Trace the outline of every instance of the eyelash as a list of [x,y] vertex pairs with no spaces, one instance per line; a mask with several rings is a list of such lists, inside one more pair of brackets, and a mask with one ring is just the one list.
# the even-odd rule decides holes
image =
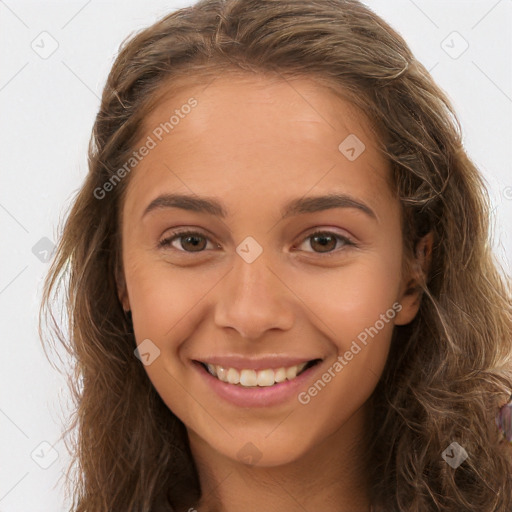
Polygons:
[[[327,235],[332,236],[338,240],[343,242],[343,245],[341,249],[330,251],[324,253],[320,252],[310,251],[317,255],[330,256],[338,253],[343,247],[348,246],[356,248],[359,246],[347,237],[331,231],[319,230],[310,234],[303,239],[300,245],[309,238],[312,238],[316,235]],[[173,241],[182,237],[191,236],[197,236],[205,238],[208,240],[210,239],[202,233],[196,231],[178,230],[173,232],[172,232],[170,236],[162,240],[158,243],[158,248],[163,249],[170,246]],[[194,252],[200,253],[205,252],[205,250],[199,251],[186,251],[174,248],[176,251],[194,255]]]

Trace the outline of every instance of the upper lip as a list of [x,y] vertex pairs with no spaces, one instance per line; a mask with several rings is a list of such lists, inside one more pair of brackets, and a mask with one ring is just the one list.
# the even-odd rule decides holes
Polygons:
[[256,358],[249,358],[237,355],[231,355],[229,356],[215,356],[194,360],[204,364],[215,365],[227,368],[260,370],[269,369],[277,369],[283,367],[289,367],[297,365],[322,358],[316,357],[286,356],[272,355]]

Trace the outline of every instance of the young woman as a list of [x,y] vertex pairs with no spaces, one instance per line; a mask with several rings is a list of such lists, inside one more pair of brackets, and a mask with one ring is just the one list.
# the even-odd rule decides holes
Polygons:
[[462,147],[460,125],[448,100],[394,29],[356,0],[301,2],[290,0],[204,0],[169,15],[124,43],[105,87],[90,146],[90,170],[69,215],[45,289],[42,315],[50,314],[58,291],[65,293],[70,333],[55,330],[76,361],[75,381],[70,382],[76,401],[73,488],[73,511],[182,511],[462,512],[504,512],[512,510],[511,457],[504,434],[508,408],[500,411],[512,392],[511,345],[512,317],[510,286],[495,263],[488,239],[489,204],[482,178]]

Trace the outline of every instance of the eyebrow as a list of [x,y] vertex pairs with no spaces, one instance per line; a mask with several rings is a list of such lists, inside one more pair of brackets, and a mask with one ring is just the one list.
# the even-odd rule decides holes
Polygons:
[[[337,208],[352,208],[363,212],[374,220],[378,221],[377,217],[373,210],[364,203],[346,194],[334,193],[332,194],[300,198],[292,200],[285,204],[281,211],[281,220],[297,215],[317,212]],[[163,194],[151,201],[144,211],[142,217],[155,210],[166,208],[177,208],[200,213],[205,213],[219,217],[223,219],[227,217],[227,211],[219,200],[209,197],[200,197],[196,195],[178,194]]]

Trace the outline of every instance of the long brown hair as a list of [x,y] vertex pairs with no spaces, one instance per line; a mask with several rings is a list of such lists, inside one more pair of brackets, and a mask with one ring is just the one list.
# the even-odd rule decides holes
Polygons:
[[[206,82],[226,72],[261,73],[283,78],[312,77],[358,107],[370,120],[381,150],[393,165],[393,184],[402,206],[404,245],[410,258],[420,237],[432,231],[434,239],[430,272],[424,285],[420,310],[411,324],[394,328],[391,351],[382,376],[370,400],[373,416],[366,433],[371,448],[367,454],[375,508],[387,512],[504,512],[512,510],[512,460],[496,427],[494,414],[512,392],[512,307],[510,283],[492,253],[489,238],[489,201],[481,175],[462,147],[460,124],[448,99],[413,55],[401,36],[373,12],[356,0],[205,0],[172,13],[124,42],[107,80],[93,130],[89,152],[89,172],[70,210],[45,287],[41,315],[76,363],[69,383],[76,408],[67,430],[76,434],[69,448],[74,458],[67,475],[76,512],[149,511],[168,500],[167,510],[196,503],[201,493],[184,426],[161,400],[133,352],[136,345],[130,320],[124,313],[117,294],[116,279],[120,272],[120,211],[129,176],[119,181],[106,197],[98,198],[98,191],[124,165],[143,131],[143,122],[149,111],[178,84]],[[442,453],[453,441],[464,447],[469,457],[455,470],[443,460]],[[53,311],[59,296],[64,302],[67,331]]]

